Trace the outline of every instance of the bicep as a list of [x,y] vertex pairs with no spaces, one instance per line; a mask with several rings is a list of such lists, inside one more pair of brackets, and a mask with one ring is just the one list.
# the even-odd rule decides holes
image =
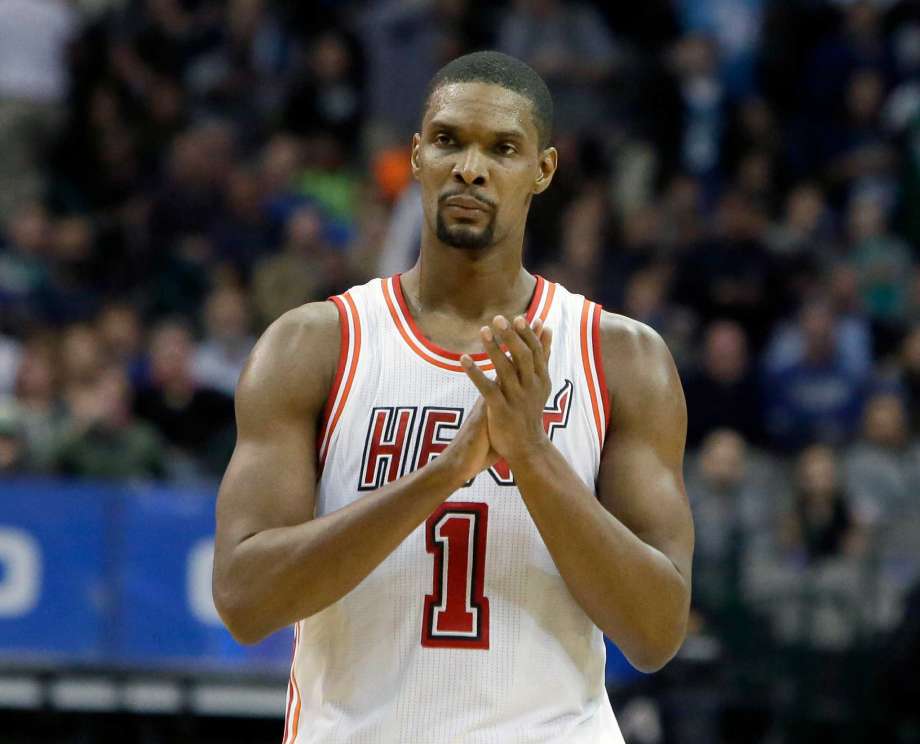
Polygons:
[[276,420],[269,430],[258,435],[240,435],[220,488],[217,509],[217,530],[218,550],[223,544],[230,549],[246,538],[263,530],[296,524],[312,519],[313,514],[316,473],[315,436],[311,422]]
[[324,403],[337,352],[336,319],[329,317],[328,308],[316,308],[308,320],[322,323],[318,330],[307,322],[280,324],[279,328],[270,328],[254,350],[240,380],[236,396],[237,442],[220,488],[217,506],[216,558],[218,562],[245,539],[265,530],[299,524],[313,518],[317,472],[316,441],[317,420]]
[[632,372],[619,363],[619,378],[611,392],[614,403],[610,428],[602,455],[598,483],[598,498],[605,507],[638,537],[667,556],[684,578],[689,581],[694,539],[692,518],[683,482],[683,459],[687,420],[685,400],[673,360],[660,338],[656,335],[637,339],[630,350]]

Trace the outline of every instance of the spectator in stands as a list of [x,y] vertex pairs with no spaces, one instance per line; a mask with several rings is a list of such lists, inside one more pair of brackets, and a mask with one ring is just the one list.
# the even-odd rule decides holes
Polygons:
[[41,317],[38,297],[48,273],[48,254],[51,231],[51,225],[45,208],[39,202],[28,202],[18,207],[6,226],[5,242],[0,242],[0,315],[5,323],[17,328],[24,328]]
[[127,303],[115,301],[105,305],[95,319],[94,327],[100,341],[105,359],[111,363],[119,365],[126,370],[132,382],[142,381],[143,365],[143,329],[141,320],[136,309]]
[[821,144],[826,155],[826,167],[831,183],[839,186],[840,196],[855,196],[858,187],[878,187],[888,200],[894,197],[897,156],[881,124],[880,113],[884,101],[885,83],[879,70],[868,68],[854,70],[848,81],[845,103],[847,116],[840,125],[836,117],[829,122],[830,126],[822,133]]
[[52,224],[51,238],[49,248],[50,269],[37,297],[43,320],[55,326],[79,320],[89,320],[98,307],[98,290],[104,286],[100,279],[102,263],[96,253],[94,230],[88,218],[76,215],[57,219]]
[[90,478],[162,478],[166,472],[165,452],[161,439],[154,429],[147,424],[134,419],[131,407],[131,388],[125,373],[118,367],[108,366],[90,380],[74,382],[67,391],[70,416],[66,427],[61,434],[54,453],[54,470],[65,475]]
[[817,184],[805,182],[793,187],[786,197],[782,219],[770,229],[766,236],[766,246],[770,253],[776,275],[783,278],[778,284],[783,297],[783,306],[796,306],[817,289],[822,270],[836,258],[836,247],[832,239],[831,226],[831,215],[822,190]]
[[62,333],[60,342],[61,356],[60,360],[64,387],[76,382],[88,382],[97,376],[105,364],[105,358],[101,339],[95,328],[87,323],[77,323],[67,327]]
[[750,360],[747,340],[743,328],[733,321],[713,321],[706,329],[703,341],[702,358],[698,369],[685,378],[684,386],[688,411],[688,447],[697,447],[705,436],[714,430],[723,428],[734,429],[750,443],[762,443],[764,439],[760,390]]
[[890,233],[885,208],[879,195],[870,192],[853,198],[848,207],[848,222],[850,245],[848,259],[857,274],[863,305],[872,321],[877,353],[881,357],[891,352],[900,340],[914,276],[911,252],[906,243]]
[[193,361],[194,376],[200,385],[233,396],[242,369],[256,340],[251,333],[251,321],[247,299],[240,289],[225,286],[214,291],[207,300],[204,311],[205,338],[197,344]]
[[717,207],[715,234],[684,254],[679,265],[675,300],[692,307],[706,321],[718,318],[735,320],[745,328],[755,349],[759,349],[775,315],[774,298],[770,296],[771,264],[763,240],[767,224],[763,214],[738,192],[729,191],[722,196]]
[[906,336],[901,346],[899,358],[898,381],[906,396],[908,415],[908,424],[910,432],[913,437],[920,437],[920,324],[914,326]]
[[794,501],[779,522],[779,532],[769,554],[752,565],[747,584],[749,594],[771,617],[776,634],[784,642],[806,642],[824,650],[845,648],[860,634],[880,621],[881,608],[865,601],[866,567],[863,560],[867,548],[866,535],[863,527],[854,516],[849,496],[842,485],[839,464],[833,450],[825,445],[813,445],[802,450],[796,461]]
[[294,211],[287,224],[285,242],[281,253],[263,259],[257,263],[253,274],[252,289],[253,302],[260,322],[266,326],[286,311],[307,302],[322,299],[329,295],[341,273],[342,257],[327,245],[324,239],[322,218],[316,208],[305,206]]
[[362,70],[352,44],[344,34],[336,30],[330,30],[321,34],[311,44],[307,70],[293,86],[285,105],[284,120],[285,130],[300,135],[321,131],[331,134],[346,148],[355,147],[360,137],[364,111]]
[[67,0],[0,0],[0,224],[6,219],[18,203],[40,197],[44,179],[42,169],[45,151],[63,118],[63,106],[68,90],[66,49],[76,31],[77,15]]
[[212,222],[209,235],[217,260],[229,263],[243,279],[248,279],[254,262],[269,249],[271,238],[265,198],[257,169],[241,165],[232,172],[226,188],[223,207]]
[[855,431],[862,401],[864,380],[849,369],[842,358],[835,333],[835,315],[828,301],[820,298],[808,302],[799,313],[798,328],[802,343],[802,357],[768,373],[765,382],[765,420],[774,448],[787,451],[794,450],[812,441],[840,444],[845,443]]
[[696,540],[694,555],[694,605],[707,618],[717,621],[719,616],[740,600],[741,571],[749,550],[758,536],[772,528],[780,506],[776,489],[751,460],[746,443],[738,433],[729,429],[717,429],[707,435],[696,457],[687,469],[687,492],[695,516]]
[[606,92],[621,61],[622,52],[602,17],[587,4],[566,2],[559,0],[516,0],[501,25],[495,48],[527,62],[544,78],[553,96],[558,129],[574,132],[602,125],[610,113]]
[[149,384],[136,393],[134,409],[138,416],[154,426],[174,450],[169,457],[181,474],[193,476],[203,473],[217,474],[226,466],[232,446],[234,413],[232,399],[219,391],[199,385],[194,378],[192,365],[194,349],[192,334],[185,324],[177,320],[166,320],[157,325],[151,333],[149,349]]
[[27,443],[32,465],[38,470],[46,470],[51,466],[55,441],[66,419],[67,411],[60,395],[60,384],[62,376],[54,337],[34,336],[24,344],[20,363],[17,372],[14,393],[16,403]]
[[0,397],[11,394],[15,383],[16,371],[19,366],[22,352],[20,343],[15,339],[6,335],[0,330]]
[[906,409],[901,396],[890,392],[881,392],[869,398],[864,409],[861,436],[848,450],[845,459],[847,484],[862,521],[869,522],[896,520],[911,510],[911,501],[916,501],[916,485],[920,476],[920,454],[910,443]]
[[19,411],[14,401],[7,397],[0,397],[0,477],[29,471],[29,460],[28,445]]

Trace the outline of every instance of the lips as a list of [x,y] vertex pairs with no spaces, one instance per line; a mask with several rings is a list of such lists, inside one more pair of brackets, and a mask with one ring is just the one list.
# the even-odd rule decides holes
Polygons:
[[450,196],[444,202],[446,206],[460,207],[464,209],[475,210],[486,212],[490,211],[490,207],[486,204],[472,197],[466,196]]

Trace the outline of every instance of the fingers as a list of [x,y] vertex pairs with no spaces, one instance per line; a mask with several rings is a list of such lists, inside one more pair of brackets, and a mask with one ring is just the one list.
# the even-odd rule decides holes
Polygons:
[[545,361],[548,362],[551,354],[552,334],[552,330],[549,328],[543,328],[540,337],[540,341]]
[[522,384],[528,384],[535,371],[533,350],[523,337],[524,333],[530,332],[526,320],[521,316],[516,317],[511,324],[502,316],[496,316],[492,324],[497,337],[503,342],[510,352],[519,379]]
[[521,318],[522,324],[515,324],[522,338],[529,348],[533,359],[535,372],[542,379],[549,379],[547,362],[549,356],[547,348],[544,348],[543,343],[542,334],[548,333],[548,329],[545,329],[542,322],[539,318],[534,321],[532,326],[528,326],[523,318]]
[[[488,355],[496,371],[496,382],[505,392],[514,393],[520,388],[520,381],[514,365],[501,349],[499,345],[500,340],[491,326],[484,326],[479,330],[484,350]],[[494,322],[495,327],[500,330],[500,323]]]
[[495,400],[496,396],[500,396],[501,392],[498,383],[489,379],[485,375],[473,361],[469,355],[463,354],[460,359],[460,363],[469,378],[480,393],[485,401]]

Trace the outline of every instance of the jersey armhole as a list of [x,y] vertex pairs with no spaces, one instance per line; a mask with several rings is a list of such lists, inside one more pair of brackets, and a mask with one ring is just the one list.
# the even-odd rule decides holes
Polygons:
[[336,373],[324,410],[317,442],[319,463],[322,470],[332,437],[345,405],[353,383],[361,345],[361,325],[356,306],[349,293],[328,298],[335,304],[339,314],[340,334],[340,350]]
[[609,390],[607,383],[602,350],[600,331],[600,323],[603,311],[603,306],[596,303],[594,305],[594,317],[592,323],[592,340],[597,377],[601,394],[602,404],[604,415],[605,429],[605,434],[609,430],[610,422],[610,412],[611,404]]
[[599,323],[602,311],[601,306],[586,299],[583,302],[580,326],[581,356],[591,404],[592,413],[600,448],[602,451],[608,426],[610,405],[603,365],[603,359],[601,351]]

